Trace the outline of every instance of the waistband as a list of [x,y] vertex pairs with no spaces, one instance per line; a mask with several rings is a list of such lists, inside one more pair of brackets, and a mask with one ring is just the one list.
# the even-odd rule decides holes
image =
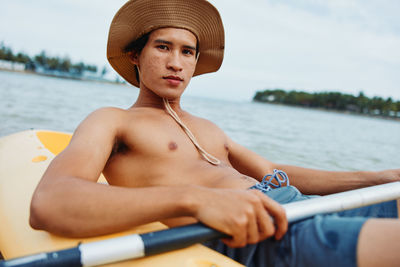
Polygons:
[[264,193],[276,188],[280,188],[284,186],[288,186],[290,185],[289,178],[285,172],[281,170],[274,169],[272,174],[268,174],[263,177],[262,181],[256,184],[249,188],[250,189],[255,189],[259,190]]

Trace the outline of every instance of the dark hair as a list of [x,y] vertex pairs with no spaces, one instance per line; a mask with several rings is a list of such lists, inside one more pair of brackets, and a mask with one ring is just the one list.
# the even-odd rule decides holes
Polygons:
[[[139,38],[133,41],[129,44],[126,47],[124,51],[127,52],[133,52],[137,55],[139,55],[147,43],[150,35],[150,32],[143,35]],[[140,83],[139,72],[137,67],[136,65],[134,66],[136,79],[140,85]]]
[[[137,55],[140,55],[141,52],[147,43],[151,32],[148,32],[137,39],[133,41],[125,47],[124,52],[133,52]],[[135,73],[136,79],[140,85],[139,71],[136,65],[134,67],[135,69]],[[197,39],[196,46],[196,58],[199,52],[199,46],[198,41]]]

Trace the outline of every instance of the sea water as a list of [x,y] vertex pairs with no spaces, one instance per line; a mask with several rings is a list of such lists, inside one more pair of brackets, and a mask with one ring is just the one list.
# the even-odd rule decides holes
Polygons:
[[[271,104],[257,103],[246,101],[234,101],[211,99],[212,96],[203,98],[190,96],[190,92],[182,97],[182,107],[195,115],[209,119],[223,129],[230,138],[270,160],[276,162],[314,168],[332,170],[377,170],[393,168],[400,168],[400,122],[391,120],[310,109]],[[0,137],[28,129],[42,129],[72,132],[88,114],[98,108],[106,106],[128,108],[134,103],[139,91],[132,86],[54,78],[30,74],[0,71]]]

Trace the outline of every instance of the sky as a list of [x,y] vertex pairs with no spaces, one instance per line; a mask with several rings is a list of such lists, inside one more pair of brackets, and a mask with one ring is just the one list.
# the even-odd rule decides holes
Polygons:
[[[218,72],[199,76],[192,79],[187,94],[198,96],[234,100],[250,100],[258,90],[281,88],[287,90],[300,90],[309,92],[336,91],[357,95],[361,90],[369,97],[378,96],[400,100],[400,10],[400,1],[395,0],[241,0],[211,0],[221,14],[225,29],[225,55],[223,64]],[[110,79],[116,77],[106,59],[106,45],[109,26],[115,13],[127,1],[121,0],[0,0],[0,42],[12,48],[14,52],[24,52],[32,56],[44,50],[51,56],[68,57],[74,62],[83,61],[88,64],[94,64],[100,67],[107,66]]]

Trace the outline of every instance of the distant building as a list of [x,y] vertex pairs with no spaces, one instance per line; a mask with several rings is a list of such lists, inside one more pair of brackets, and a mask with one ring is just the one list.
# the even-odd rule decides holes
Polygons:
[[389,116],[393,117],[397,117],[400,118],[400,111],[389,111]]
[[76,75],[78,74],[63,71],[45,68],[45,67],[39,65],[35,67],[35,72],[39,74],[44,75],[52,76],[62,78],[77,79],[81,79],[81,75]]
[[374,109],[373,111],[372,109],[372,114],[375,115],[380,115],[381,113],[382,112],[378,109]]
[[81,75],[83,79],[87,80],[100,81],[104,81],[105,79],[103,77],[101,72],[99,71],[93,72],[95,71],[84,70]]
[[346,110],[350,112],[354,112],[359,113],[360,111],[360,107],[354,104],[349,104],[347,105],[346,106]]
[[15,71],[24,71],[25,69],[25,64],[23,63],[8,61],[4,60],[0,60],[0,69],[10,70]]

